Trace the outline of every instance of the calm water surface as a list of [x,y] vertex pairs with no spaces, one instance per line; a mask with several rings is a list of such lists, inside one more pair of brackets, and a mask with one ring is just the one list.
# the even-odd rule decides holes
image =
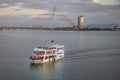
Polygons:
[[[67,31],[21,31],[18,30],[14,31],[0,31],[0,80],[120,80],[120,32],[106,32],[98,31],[100,32],[94,31],[77,32]],[[54,63],[47,63],[39,65],[30,65],[29,56],[34,54],[33,53],[33,48],[38,46],[40,45],[49,44],[50,40],[55,40],[55,42],[60,44],[64,44],[65,48],[65,56],[64,60],[61,60]]]

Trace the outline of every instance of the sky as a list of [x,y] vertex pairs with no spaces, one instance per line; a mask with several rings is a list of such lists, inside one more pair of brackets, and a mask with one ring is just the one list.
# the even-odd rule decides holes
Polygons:
[[[77,25],[78,16],[83,15],[85,19],[85,25],[94,24],[119,24],[120,22],[120,0],[0,0],[0,26],[27,26],[25,27],[34,26],[64,26],[71,26],[76,24]],[[56,8],[54,18],[54,20],[52,20],[53,9]]]

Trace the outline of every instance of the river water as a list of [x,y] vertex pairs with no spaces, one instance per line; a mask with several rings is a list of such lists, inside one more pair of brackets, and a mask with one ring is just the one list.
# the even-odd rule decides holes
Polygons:
[[[76,31],[30,31],[11,30],[7,31],[0,31],[0,80],[120,80],[120,32],[118,31],[113,32],[109,31],[80,31],[82,32]],[[61,60],[54,63],[47,63],[39,65],[31,65],[30,63],[29,56],[33,55],[33,48],[42,45],[50,44],[50,40],[54,40],[56,44],[63,44],[65,47],[65,56],[64,60]]]

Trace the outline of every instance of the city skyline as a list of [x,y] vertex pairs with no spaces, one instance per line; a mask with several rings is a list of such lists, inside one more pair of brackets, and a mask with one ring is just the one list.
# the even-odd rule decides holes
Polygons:
[[[71,22],[73,22],[77,24],[77,19],[79,15],[83,15],[85,18],[85,23],[86,25],[93,24],[116,24],[120,23],[120,0],[8,0],[0,0],[0,26],[34,26],[41,25],[46,26],[50,26],[51,22],[51,14],[54,7],[56,6],[56,14],[54,22],[54,26],[63,25],[71,25],[69,20],[71,20]],[[67,18],[69,19],[64,19]]]

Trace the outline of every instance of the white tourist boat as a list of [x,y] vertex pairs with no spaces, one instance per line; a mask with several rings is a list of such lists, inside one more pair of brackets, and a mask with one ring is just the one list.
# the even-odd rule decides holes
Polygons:
[[31,55],[29,59],[31,59],[31,63],[37,64],[42,63],[49,62],[53,62],[60,59],[64,58],[64,45],[59,45],[54,44],[50,45],[42,46],[35,48],[34,49],[34,54],[32,57]]

